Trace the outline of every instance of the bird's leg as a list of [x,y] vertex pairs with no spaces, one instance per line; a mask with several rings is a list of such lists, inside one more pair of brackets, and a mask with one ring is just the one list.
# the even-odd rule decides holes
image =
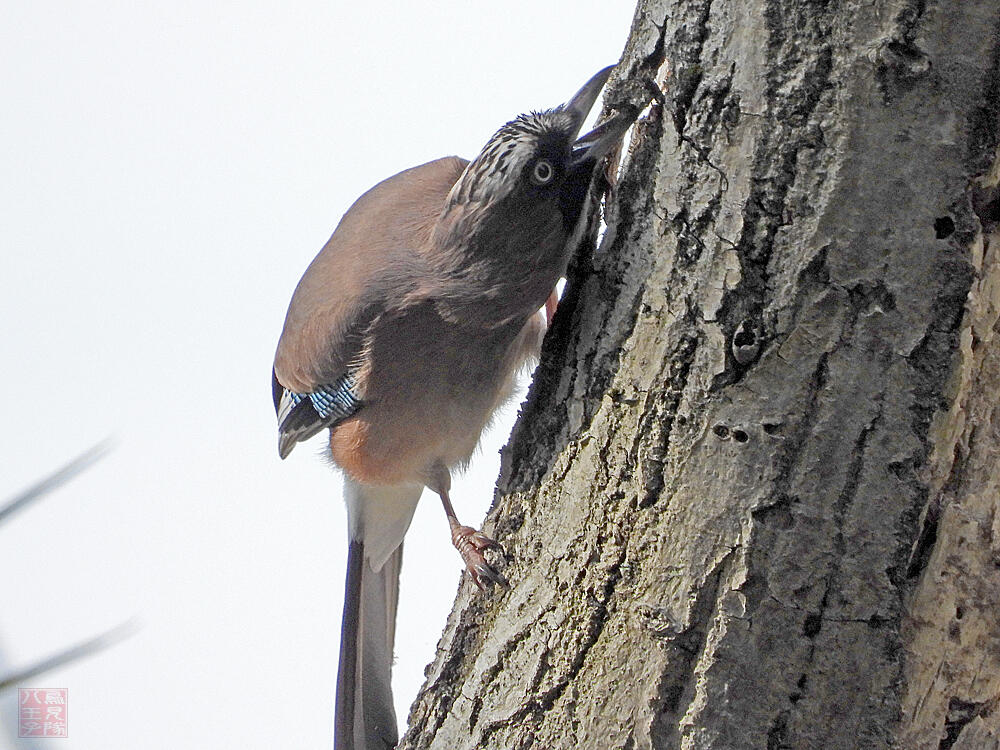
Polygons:
[[480,590],[485,590],[485,580],[507,587],[508,583],[500,573],[487,562],[482,551],[491,547],[500,547],[495,541],[481,532],[471,527],[460,524],[454,510],[447,490],[439,493],[446,513],[451,531],[451,541],[464,560],[467,570]]
[[498,543],[476,529],[461,524],[458,520],[449,496],[450,476],[445,468],[439,467],[433,489],[440,497],[450,526],[452,543],[464,560],[467,570],[479,588],[485,591],[487,581],[506,587],[509,585],[504,577],[486,561],[482,551],[491,547],[499,548]]

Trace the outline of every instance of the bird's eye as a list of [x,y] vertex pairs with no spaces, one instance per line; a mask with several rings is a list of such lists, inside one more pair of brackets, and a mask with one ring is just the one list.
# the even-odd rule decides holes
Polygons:
[[539,160],[532,169],[531,178],[534,183],[538,185],[545,185],[552,181],[555,175],[555,171],[551,163],[545,160]]

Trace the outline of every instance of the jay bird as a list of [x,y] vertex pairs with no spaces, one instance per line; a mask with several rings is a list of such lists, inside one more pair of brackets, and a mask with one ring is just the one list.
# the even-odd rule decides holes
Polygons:
[[276,352],[272,380],[281,459],[298,443],[328,427],[331,459],[343,471],[349,527],[349,548],[335,714],[335,750],[371,750],[394,747],[397,736],[390,681],[403,538],[424,486],[440,496],[451,528],[451,537],[475,583],[505,582],[482,555],[493,540],[458,521],[449,496],[451,471],[465,467],[494,411],[511,395],[517,370],[536,356],[555,303],[554,290],[600,196],[592,186],[597,164],[619,142],[636,116],[619,113],[579,139],[579,130],[611,73],[610,66],[596,74],[564,106],[522,115],[500,128],[471,163],[453,156],[408,169],[372,187],[352,205],[294,290]]

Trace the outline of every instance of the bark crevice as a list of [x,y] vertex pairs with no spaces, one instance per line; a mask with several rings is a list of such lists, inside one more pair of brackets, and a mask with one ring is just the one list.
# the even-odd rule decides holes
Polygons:
[[505,546],[511,591],[482,596],[463,586],[402,748],[615,748],[699,750],[789,749],[978,750],[1000,736],[992,701],[1000,695],[996,613],[1000,606],[1000,410],[993,403],[1000,388],[1000,172],[996,151],[1000,126],[1000,7],[986,0],[949,4],[792,0],[675,3],[642,0],[632,28],[619,83],[608,99],[626,101],[669,65],[663,99],[638,123],[611,203],[603,242],[578,256],[531,392],[507,450],[487,529]]

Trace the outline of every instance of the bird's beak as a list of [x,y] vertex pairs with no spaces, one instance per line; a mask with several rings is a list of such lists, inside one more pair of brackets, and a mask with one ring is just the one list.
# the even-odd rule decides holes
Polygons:
[[596,74],[565,104],[558,108],[573,116],[575,129],[572,133],[573,137],[577,135],[615,66],[610,66],[603,69]]
[[635,116],[630,116],[624,112],[618,112],[614,116],[603,122],[590,132],[576,140],[572,147],[571,166],[577,166],[587,162],[595,164],[620,142],[625,133],[635,120]]
[[[572,147],[572,165],[581,165],[585,162],[596,163],[618,143],[635,118],[622,113],[618,113],[575,141]],[[615,66],[610,66],[601,70],[588,81],[561,109],[574,117],[576,129],[573,133],[574,138],[578,133]]]

